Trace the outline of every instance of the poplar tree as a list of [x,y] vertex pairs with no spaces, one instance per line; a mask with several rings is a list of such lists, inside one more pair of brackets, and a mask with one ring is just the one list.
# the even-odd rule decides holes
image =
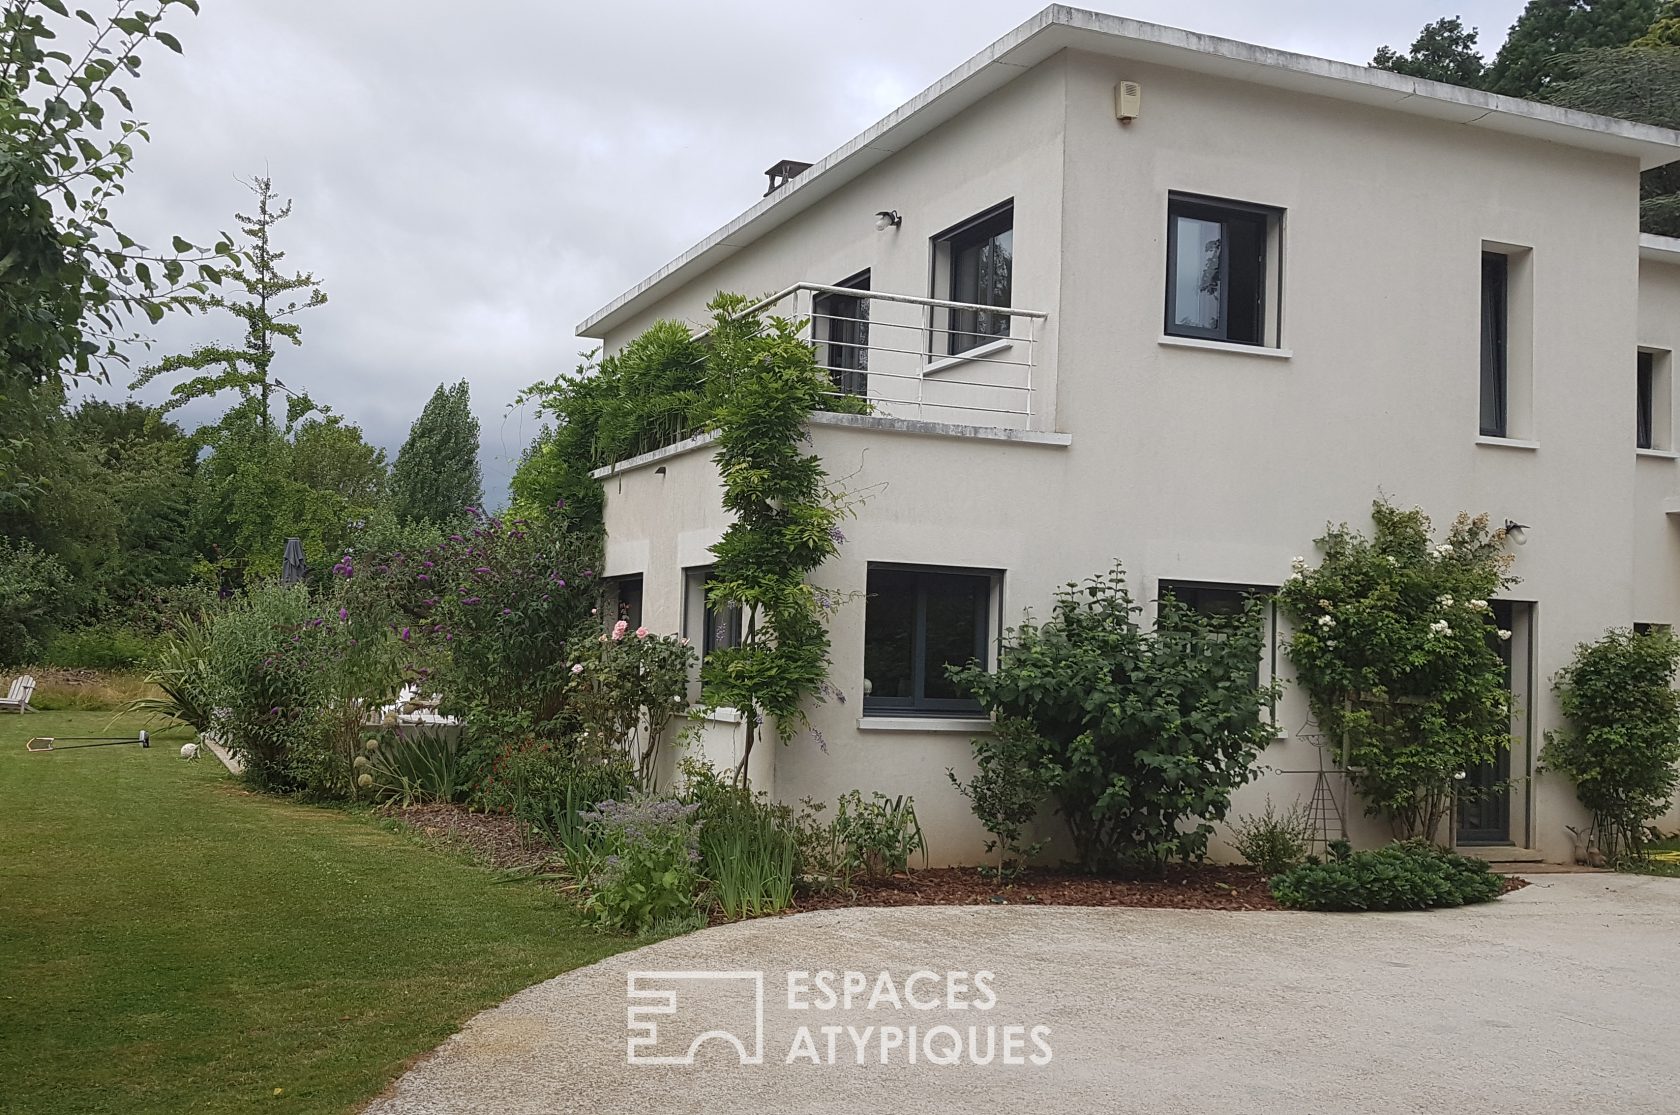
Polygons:
[[479,461],[479,422],[471,412],[469,384],[464,378],[452,387],[440,385],[416,419],[394,465],[390,485],[392,509],[404,521],[442,525],[462,518],[466,508],[482,504],[482,487]]

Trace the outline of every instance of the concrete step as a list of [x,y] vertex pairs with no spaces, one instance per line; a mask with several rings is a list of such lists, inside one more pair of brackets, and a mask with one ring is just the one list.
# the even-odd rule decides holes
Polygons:
[[1469,845],[1454,849],[1460,854],[1470,858],[1485,860],[1491,863],[1537,863],[1544,862],[1544,856],[1537,850],[1518,847],[1514,845]]

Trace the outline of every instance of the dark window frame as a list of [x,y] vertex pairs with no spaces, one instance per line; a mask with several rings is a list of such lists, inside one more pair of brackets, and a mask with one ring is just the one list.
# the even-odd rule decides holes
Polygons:
[[1481,267],[1479,387],[1479,431],[1481,436],[1503,438],[1509,437],[1510,397],[1510,255],[1483,249]]
[[[683,633],[697,649],[701,663],[715,651],[740,646],[744,638],[742,608],[733,604],[727,606],[727,637],[719,639],[718,611],[709,599],[709,586],[712,580],[713,566],[689,567],[684,572]],[[690,630],[690,618],[693,611],[693,595],[697,590],[700,595],[700,630],[698,638]]]
[[613,615],[610,622],[605,625],[608,629],[619,620],[625,620],[633,630],[643,626],[643,608],[645,581],[645,573],[636,573],[616,576],[606,579],[613,590]]
[[[947,356],[956,356],[982,345],[1010,337],[1013,305],[1014,199],[1010,198],[931,237],[936,264],[943,257],[943,275],[936,274],[934,296],[949,301],[996,307],[996,311],[949,310],[944,313],[944,345],[936,340],[941,330],[935,329],[930,340],[932,351]],[[981,250],[1005,231],[1010,234],[1009,271],[1001,303],[988,301],[978,262],[976,268],[976,289],[971,292],[958,289],[959,254],[970,249]],[[941,278],[944,290],[937,289]]]
[[1636,371],[1636,448],[1648,450],[1655,448],[1656,411],[1655,407],[1656,387],[1656,353],[1649,350],[1639,350],[1637,354]]
[[812,312],[818,324],[817,335],[821,360],[835,389],[843,394],[866,397],[868,392],[869,300],[867,296],[871,289],[871,269],[864,269],[833,286],[859,291],[862,297],[822,292],[813,299]]
[[[1166,335],[1261,347],[1274,347],[1269,313],[1273,312],[1268,295],[1275,274],[1281,278],[1281,230],[1284,211],[1278,208],[1220,198],[1174,192],[1168,194],[1166,270],[1163,329]],[[1209,328],[1179,323],[1177,311],[1179,219],[1207,221],[1227,225],[1235,221],[1254,226],[1258,254],[1255,262],[1252,312],[1253,336],[1232,336],[1231,305],[1231,236],[1228,231],[1221,237],[1219,326]]]
[[984,710],[974,698],[930,698],[926,696],[927,595],[921,579],[942,577],[966,577],[984,581],[985,589],[976,604],[976,635],[973,659],[989,665],[991,645],[998,627],[999,583],[1003,574],[1000,570],[966,567],[937,566],[871,561],[866,569],[866,605],[863,638],[864,660],[866,664],[870,637],[867,607],[868,576],[878,571],[914,574],[918,578],[911,635],[911,697],[887,697],[866,693],[863,698],[864,717],[918,717],[981,716]]

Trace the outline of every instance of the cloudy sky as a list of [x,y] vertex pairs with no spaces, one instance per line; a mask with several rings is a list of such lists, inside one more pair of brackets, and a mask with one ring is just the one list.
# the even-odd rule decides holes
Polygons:
[[[250,198],[241,181],[266,170],[297,207],[278,235],[291,266],[315,272],[331,303],[304,316],[305,346],[278,356],[274,374],[345,413],[394,455],[419,409],[438,383],[467,377],[482,426],[486,491],[494,503],[539,420],[510,406],[520,388],[573,367],[582,344],[573,334],[576,322],[754,202],[763,191],[762,169],[783,157],[816,160],[1036,12],[1039,0],[859,0],[819,5],[786,0],[609,0],[202,0],[202,16],[174,18],[185,57],[158,51],[130,92],[154,136],[132,176],[123,222],[157,244],[175,233],[208,242]],[[1424,23],[1450,13],[1481,29],[1483,52],[1492,53],[1522,6],[1521,0],[1270,0],[1135,0],[1122,6],[1094,4],[1123,15],[1327,57],[1365,63],[1381,43],[1404,48]],[[178,350],[208,336],[238,337],[227,319],[171,319],[155,331],[158,351]],[[182,412],[188,425],[215,418],[210,408]]]

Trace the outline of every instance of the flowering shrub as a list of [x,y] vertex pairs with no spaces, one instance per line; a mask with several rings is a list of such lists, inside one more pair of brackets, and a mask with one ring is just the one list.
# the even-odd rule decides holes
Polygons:
[[1665,630],[1644,635],[1625,630],[1611,630],[1596,642],[1579,646],[1571,663],[1560,672],[1554,684],[1568,728],[1547,733],[1544,761],[1576,782],[1578,798],[1592,814],[1597,846],[1613,861],[1642,855],[1646,822],[1666,810],[1680,781],[1680,696],[1672,687],[1680,664],[1680,642]]
[[630,632],[627,622],[621,620],[592,644],[582,644],[579,659],[571,665],[570,705],[579,722],[583,748],[596,754],[628,754],[635,763],[640,784],[651,791],[660,738],[672,719],[687,708],[686,695],[695,654],[685,638],[653,635],[645,626]]
[[701,882],[695,815],[699,806],[670,799],[639,798],[626,801],[601,801],[594,810],[581,813],[581,819],[595,829],[596,847],[603,857],[586,882],[589,891],[585,906],[600,928],[636,933],[667,927],[691,928],[696,915]]
[[1324,557],[1315,568],[1299,557],[1277,599],[1296,629],[1286,648],[1320,729],[1332,747],[1343,742],[1350,777],[1373,813],[1386,814],[1398,836],[1433,838],[1451,806],[1455,787],[1463,773],[1496,757],[1509,743],[1510,699],[1496,642],[1511,634],[1493,627],[1489,599],[1511,584],[1503,531],[1490,531],[1487,516],[1459,515],[1441,544],[1432,543],[1430,522],[1420,509],[1402,510],[1380,499],[1371,508],[1375,532],[1368,539],[1343,523],[1317,541]]
[[1023,722],[1031,732],[1011,730],[1012,763],[1042,777],[1066,822],[1081,863],[1089,870],[1158,871],[1169,858],[1197,859],[1204,855],[1214,822],[1225,818],[1233,791],[1250,779],[1255,761],[1272,734],[1260,717],[1276,691],[1254,685],[1253,672],[1262,650],[1261,602],[1252,600],[1241,616],[1202,617],[1169,596],[1161,600],[1157,631],[1141,627],[1120,566],[1109,571],[1058,592],[1051,619],[1041,624],[1028,622],[1007,635],[994,673],[977,664],[950,673],[997,718]]

